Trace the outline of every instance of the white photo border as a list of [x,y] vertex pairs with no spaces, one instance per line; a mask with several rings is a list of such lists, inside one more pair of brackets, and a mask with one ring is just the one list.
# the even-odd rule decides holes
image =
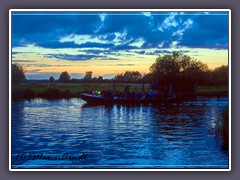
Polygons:
[[[231,9],[10,9],[9,12],[9,171],[231,171]],[[229,109],[229,146],[228,169],[193,169],[189,168],[185,169],[159,169],[155,168],[153,169],[149,168],[145,169],[144,168],[134,169],[129,168],[123,169],[118,168],[116,169],[105,168],[103,169],[65,169],[37,169],[18,169],[12,168],[12,156],[11,141],[12,143],[11,134],[11,126],[12,118],[11,120],[12,113],[11,109],[12,99],[11,91],[12,91],[11,71],[12,59],[12,13],[15,12],[38,12],[36,11],[47,12],[104,12],[141,12],[228,12],[228,33],[229,31],[228,38],[228,57],[229,79],[229,83],[228,87],[229,95],[228,99]]]

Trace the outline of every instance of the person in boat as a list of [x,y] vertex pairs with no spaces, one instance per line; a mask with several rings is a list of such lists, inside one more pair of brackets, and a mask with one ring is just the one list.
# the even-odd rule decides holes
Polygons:
[[149,92],[148,91],[148,96],[149,98],[153,98],[154,92],[151,88]]
[[130,95],[130,99],[135,99],[135,91],[133,89]]
[[135,95],[135,99],[139,100],[140,98],[141,100],[142,95],[140,91],[139,93],[138,90]]
[[125,86],[123,94],[123,96],[125,99],[129,99],[130,98],[130,94],[131,94],[129,90],[130,89],[130,85],[126,85],[128,86]]
[[128,92],[131,86],[129,85],[127,85],[126,87],[125,85],[124,92]]
[[123,94],[119,91],[116,91],[115,95],[115,99],[122,99],[123,98]]
[[142,91],[141,95],[141,99],[146,99],[147,95],[145,92],[146,91]]
[[102,96],[106,99],[113,99],[113,93],[109,90],[107,90],[107,92],[106,90]]
[[157,98],[158,94],[157,90],[154,90],[153,93],[153,97],[156,98]]

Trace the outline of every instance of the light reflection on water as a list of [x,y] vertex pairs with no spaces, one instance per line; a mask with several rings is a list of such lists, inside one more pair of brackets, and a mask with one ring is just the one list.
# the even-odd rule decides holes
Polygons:
[[[228,168],[228,151],[221,149],[221,142],[217,139],[212,131],[215,127],[214,120],[219,116],[222,109],[228,102],[228,98],[199,98],[199,100],[177,104],[155,106],[157,105],[111,105],[107,106],[103,105],[93,106],[86,104],[83,100],[78,99],[51,101],[40,99],[36,99],[31,101],[17,102],[12,102],[12,162],[13,168],[123,168],[210,168]],[[19,152],[38,153],[42,153],[45,155],[58,155],[60,156],[66,152],[72,155],[78,155],[84,152],[90,154],[86,160],[78,161],[74,161],[60,160],[56,161],[29,160],[19,161],[15,158]]]

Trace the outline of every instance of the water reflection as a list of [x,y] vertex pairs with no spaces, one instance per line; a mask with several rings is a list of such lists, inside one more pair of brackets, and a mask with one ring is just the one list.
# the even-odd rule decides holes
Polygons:
[[[97,105],[96,106],[90,105],[79,99],[51,101],[40,99],[36,99],[32,101],[17,102],[12,104],[12,157],[13,165],[25,165],[23,166],[14,166],[17,168],[21,167],[44,168],[50,167],[57,168],[100,168],[104,167],[111,168],[141,168],[145,167],[158,168],[227,168],[228,164],[228,152],[221,149],[221,145],[216,139],[213,133],[209,133],[209,129],[214,128],[214,118],[219,114],[221,110],[227,103],[229,99],[206,98],[193,101],[176,104],[162,105]],[[89,153],[88,160],[79,162],[73,161],[33,161],[35,160],[16,161],[16,155],[20,152],[28,152],[52,154],[63,154],[65,151],[73,155],[84,152]]]

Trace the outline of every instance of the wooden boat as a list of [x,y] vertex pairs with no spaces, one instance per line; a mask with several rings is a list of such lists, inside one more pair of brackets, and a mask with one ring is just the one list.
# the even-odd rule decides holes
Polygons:
[[85,93],[81,93],[79,97],[88,103],[91,104],[127,104],[144,103],[171,103],[176,102],[179,100],[176,98],[152,98],[138,99],[134,99],[128,98],[130,99],[116,97],[108,98],[104,97],[101,95],[94,95]]

